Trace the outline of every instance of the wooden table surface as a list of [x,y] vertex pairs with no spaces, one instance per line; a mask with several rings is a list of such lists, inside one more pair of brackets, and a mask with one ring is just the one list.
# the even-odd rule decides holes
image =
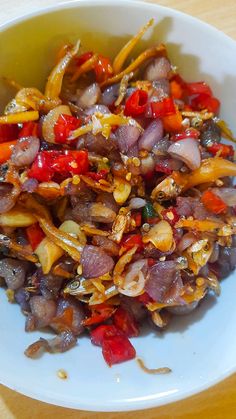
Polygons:
[[[18,394],[0,385],[0,418],[9,419],[29,419],[40,418],[47,419],[55,417],[58,419],[71,419],[75,418],[80,419],[131,419],[135,415],[136,419],[142,419],[144,415],[146,419],[153,419],[158,417],[164,419],[171,419],[175,418],[188,419],[198,418],[205,419],[220,419],[224,417],[226,419],[236,418],[236,374],[221,383],[198,395],[176,403],[159,408],[136,412],[135,414],[131,412],[123,413],[94,413],[82,412],[56,407],[39,402]],[[236,40],[236,0],[149,0],[150,2],[174,8],[199,18],[207,22],[221,30]],[[0,0],[0,23],[4,22],[12,18],[49,5],[61,3],[57,0]]]

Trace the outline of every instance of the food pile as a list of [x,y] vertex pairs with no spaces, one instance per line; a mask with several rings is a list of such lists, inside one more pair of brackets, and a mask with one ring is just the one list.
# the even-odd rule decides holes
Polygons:
[[150,20],[121,50],[113,61],[94,51],[81,51],[80,41],[74,45],[66,44],[61,47],[43,93],[35,87],[20,87],[16,81],[7,80],[16,90],[16,95],[6,107],[4,115],[0,117],[0,242],[1,248],[0,273],[9,301],[18,303],[26,318],[25,328],[27,332],[49,327],[55,332],[55,337],[49,340],[42,338],[28,347],[24,353],[29,357],[37,357],[43,352],[63,352],[76,345],[78,336],[85,331],[90,335],[92,343],[101,347],[105,361],[110,366],[136,357],[135,350],[129,339],[139,335],[141,326],[148,320],[154,327],[163,328],[167,326],[172,316],[191,313],[210,291],[220,295],[220,280],[229,275],[236,265],[236,191],[231,178],[236,175],[233,146],[222,143],[222,138],[234,139],[226,123],[218,118],[220,103],[206,82],[186,82],[171,63],[164,45],[151,46],[132,60],[131,55],[135,46],[154,20]]

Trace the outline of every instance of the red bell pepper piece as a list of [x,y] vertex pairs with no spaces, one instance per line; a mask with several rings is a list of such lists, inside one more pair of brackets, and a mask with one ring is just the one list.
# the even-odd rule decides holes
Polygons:
[[4,163],[10,159],[14,145],[17,143],[17,140],[13,141],[12,141],[1,143],[0,146],[0,164]]
[[124,114],[127,116],[136,117],[144,114],[146,110],[148,98],[148,94],[145,90],[137,89],[130,95],[126,101],[125,105]]
[[191,106],[193,110],[200,111],[204,109],[206,109],[210,112],[217,113],[219,112],[220,105],[220,101],[216,98],[212,96],[209,96],[205,94],[200,94],[191,100]]
[[143,245],[142,238],[141,234],[130,234],[128,235],[124,235],[121,242],[121,246],[125,248],[127,250],[133,248],[134,246],[138,246],[138,250],[142,250],[143,249]]
[[0,143],[7,142],[14,140],[18,137],[18,126],[15,124],[1,124],[0,127]]
[[123,334],[122,333],[116,326],[112,324],[113,325],[100,325],[91,331],[90,335],[92,343],[97,346],[102,346],[103,341],[106,337],[110,337],[115,336]]
[[26,228],[26,234],[29,242],[33,251],[34,251],[41,242],[45,236],[44,232],[43,231],[40,227],[38,223],[36,223]]
[[226,158],[227,157],[234,156],[234,150],[233,146],[229,145],[227,145],[219,143],[215,143],[208,147],[207,148],[207,149],[211,154],[216,155],[219,151],[220,157]]
[[49,151],[45,151],[39,152],[31,167],[28,172],[28,176],[36,179],[41,182],[47,182],[51,180],[55,174],[59,174],[66,177],[66,176],[78,174],[85,174],[88,170],[89,164],[88,159],[88,155],[87,151],[80,150],[76,151],[71,150],[59,151],[51,150]]
[[209,190],[210,191],[205,191],[202,196],[201,199],[202,202],[208,211],[212,212],[215,214],[220,214],[225,212],[227,208],[227,206],[223,200],[211,191]]
[[91,316],[86,319],[82,322],[84,326],[91,326],[98,323],[101,323],[111,317],[115,310],[117,309],[112,306],[104,303],[100,304],[92,306],[91,311]]
[[176,112],[175,104],[174,103],[173,98],[165,98],[161,101],[157,102],[151,102],[151,106],[152,114],[153,118],[159,118],[167,116],[174,115]]
[[90,59],[94,54],[92,51],[87,51],[89,52],[86,52],[75,58],[75,61],[77,66],[80,66]]
[[23,123],[23,126],[19,133],[18,138],[22,138],[32,136],[39,137],[39,127],[38,123],[33,121],[31,121]]
[[186,83],[185,86],[187,93],[189,96],[194,95],[198,95],[203,94],[208,96],[212,96],[212,91],[210,87],[206,83],[201,81],[201,82]]
[[102,343],[102,350],[103,356],[108,365],[111,366],[114,364],[120,363],[135,358],[136,354],[136,352],[134,348],[126,336],[113,336],[111,337],[105,337]]
[[97,60],[94,66],[95,75],[96,79],[97,82],[100,83],[106,80],[112,76],[113,74],[113,70],[111,62],[109,58],[102,56],[104,55],[99,55]]
[[175,208],[173,207],[169,207],[161,212],[161,214],[164,220],[168,222],[171,226],[174,226],[180,218]]
[[120,330],[121,330],[123,334],[127,337],[134,337],[139,335],[139,330],[138,325],[133,315],[129,312],[121,307],[119,307],[116,311],[113,317],[115,326]]
[[80,127],[81,125],[81,120],[80,120],[73,116],[64,114],[61,114],[58,119],[54,126],[55,141],[56,143],[65,144],[70,134],[70,132]]

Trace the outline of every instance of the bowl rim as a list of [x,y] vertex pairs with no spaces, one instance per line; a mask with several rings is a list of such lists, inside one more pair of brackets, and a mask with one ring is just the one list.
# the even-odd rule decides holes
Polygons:
[[[217,384],[231,375],[236,372],[236,364],[235,367],[230,368],[220,374],[217,378],[211,379],[205,383],[196,385],[190,389],[185,389],[180,395],[178,391],[170,393],[159,399],[157,394],[129,399],[124,400],[120,400],[90,404],[86,402],[69,400],[65,402],[59,400],[57,396],[52,393],[48,394],[40,393],[32,388],[28,388],[25,384],[17,385],[8,377],[0,378],[0,383],[8,388],[21,394],[42,402],[66,408],[88,411],[99,412],[115,412],[132,411],[153,408],[157,408],[164,405],[177,402],[202,392]],[[20,15],[0,24],[0,33],[18,24],[23,23],[34,18],[62,10],[96,6],[105,7],[114,7],[122,5],[141,9],[145,8],[151,10],[158,9],[177,17],[179,16],[182,20],[190,21],[194,25],[200,25],[210,32],[218,39],[226,45],[236,49],[236,41],[231,37],[205,21],[173,8],[168,7],[142,0],[71,0],[48,6],[41,7],[25,14]]]

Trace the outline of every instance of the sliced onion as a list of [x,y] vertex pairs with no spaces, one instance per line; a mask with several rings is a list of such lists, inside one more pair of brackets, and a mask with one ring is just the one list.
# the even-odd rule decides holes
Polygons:
[[160,79],[164,79],[168,78],[168,76],[171,70],[171,65],[168,59],[164,57],[158,57],[153,60],[146,68],[144,75],[144,79],[146,80],[153,81]]
[[122,153],[125,153],[136,144],[138,140],[140,135],[140,131],[138,127],[130,125],[124,125],[119,127],[116,131],[117,140],[118,142],[119,148]]
[[106,114],[110,114],[111,113],[108,107],[104,105],[100,104],[97,104],[90,107],[89,107],[85,110],[85,114],[88,115],[93,115],[95,113],[100,113],[104,115]]
[[55,301],[51,299],[47,299],[42,296],[32,296],[30,300],[30,306],[32,314],[35,317],[36,321],[36,327],[41,328],[49,325],[56,314],[56,305]]
[[47,142],[51,143],[55,143],[55,141],[54,126],[58,119],[61,114],[71,115],[71,112],[69,107],[65,105],[60,105],[50,111],[44,118],[42,124],[42,133],[43,137]]
[[145,267],[147,270],[147,259],[143,259],[135,262],[130,265],[124,279],[122,286],[118,288],[119,292],[124,295],[132,297],[135,297],[139,295],[143,292],[145,285]]
[[212,253],[209,259],[210,264],[211,263],[213,263],[217,262],[217,261],[219,257],[219,251],[220,253],[219,245],[218,243],[214,243],[213,248],[213,249]]
[[144,175],[148,173],[153,171],[155,166],[155,162],[153,157],[150,153],[148,156],[141,159],[141,164],[140,169],[141,167],[141,173]]
[[0,261],[0,276],[4,278],[6,284],[9,289],[16,290],[22,287],[24,283],[26,274],[26,266],[25,262],[10,258],[5,258],[1,260]]
[[38,186],[38,182],[37,180],[33,178],[30,178],[26,180],[22,185],[22,191],[25,191],[31,193],[35,191],[36,191],[36,190]]
[[175,315],[185,315],[189,314],[194,310],[196,309],[199,303],[199,301],[193,301],[192,303],[180,306],[168,307],[167,310],[171,313]]
[[12,209],[15,204],[15,199],[12,195],[13,188],[11,184],[7,183],[0,183],[0,214],[3,213],[7,212],[11,209]]
[[103,275],[107,273],[112,270],[114,266],[114,262],[112,258],[108,255],[100,248],[96,246],[88,245],[84,247],[81,256],[81,261],[83,272],[83,276],[86,278],[95,278]]
[[156,144],[160,141],[163,136],[163,125],[161,119],[157,119],[152,122],[149,125],[145,130],[139,139],[138,144],[139,149],[143,149],[149,151],[151,151],[155,144]]
[[77,91],[77,95],[79,95],[78,99],[77,100],[77,106],[84,108],[86,108],[96,104],[98,101],[100,97],[101,93],[100,87],[99,87],[98,83],[94,83],[86,87],[82,92],[78,90]]
[[11,160],[15,166],[20,167],[27,166],[31,164],[34,160],[39,150],[40,144],[40,140],[36,137],[31,136],[29,137],[19,139],[13,149],[12,155],[11,156]]
[[119,84],[115,84],[106,88],[103,92],[101,98],[101,103],[107,106],[109,106],[113,104],[118,97],[119,93]]
[[163,79],[153,81],[152,85],[153,87],[153,92],[151,98],[155,96],[156,97],[160,98],[164,96],[169,96],[170,94],[170,83],[168,79],[164,78],[161,78]]
[[201,158],[199,149],[198,144],[196,140],[192,138],[186,138],[186,139],[179,141],[175,142],[169,147],[168,152],[169,153],[175,158],[179,159],[185,163],[191,170],[194,170],[200,167],[201,162]]
[[132,198],[129,203],[129,207],[132,209],[139,209],[145,206],[146,204],[146,200],[138,197],[134,198]]
[[223,187],[221,188],[212,188],[212,192],[216,194],[218,196],[229,206],[235,206],[236,204],[236,189],[234,188],[227,188]]
[[179,252],[182,252],[192,245],[197,239],[193,232],[189,232],[185,234],[184,234],[182,238],[180,240],[177,247]]

